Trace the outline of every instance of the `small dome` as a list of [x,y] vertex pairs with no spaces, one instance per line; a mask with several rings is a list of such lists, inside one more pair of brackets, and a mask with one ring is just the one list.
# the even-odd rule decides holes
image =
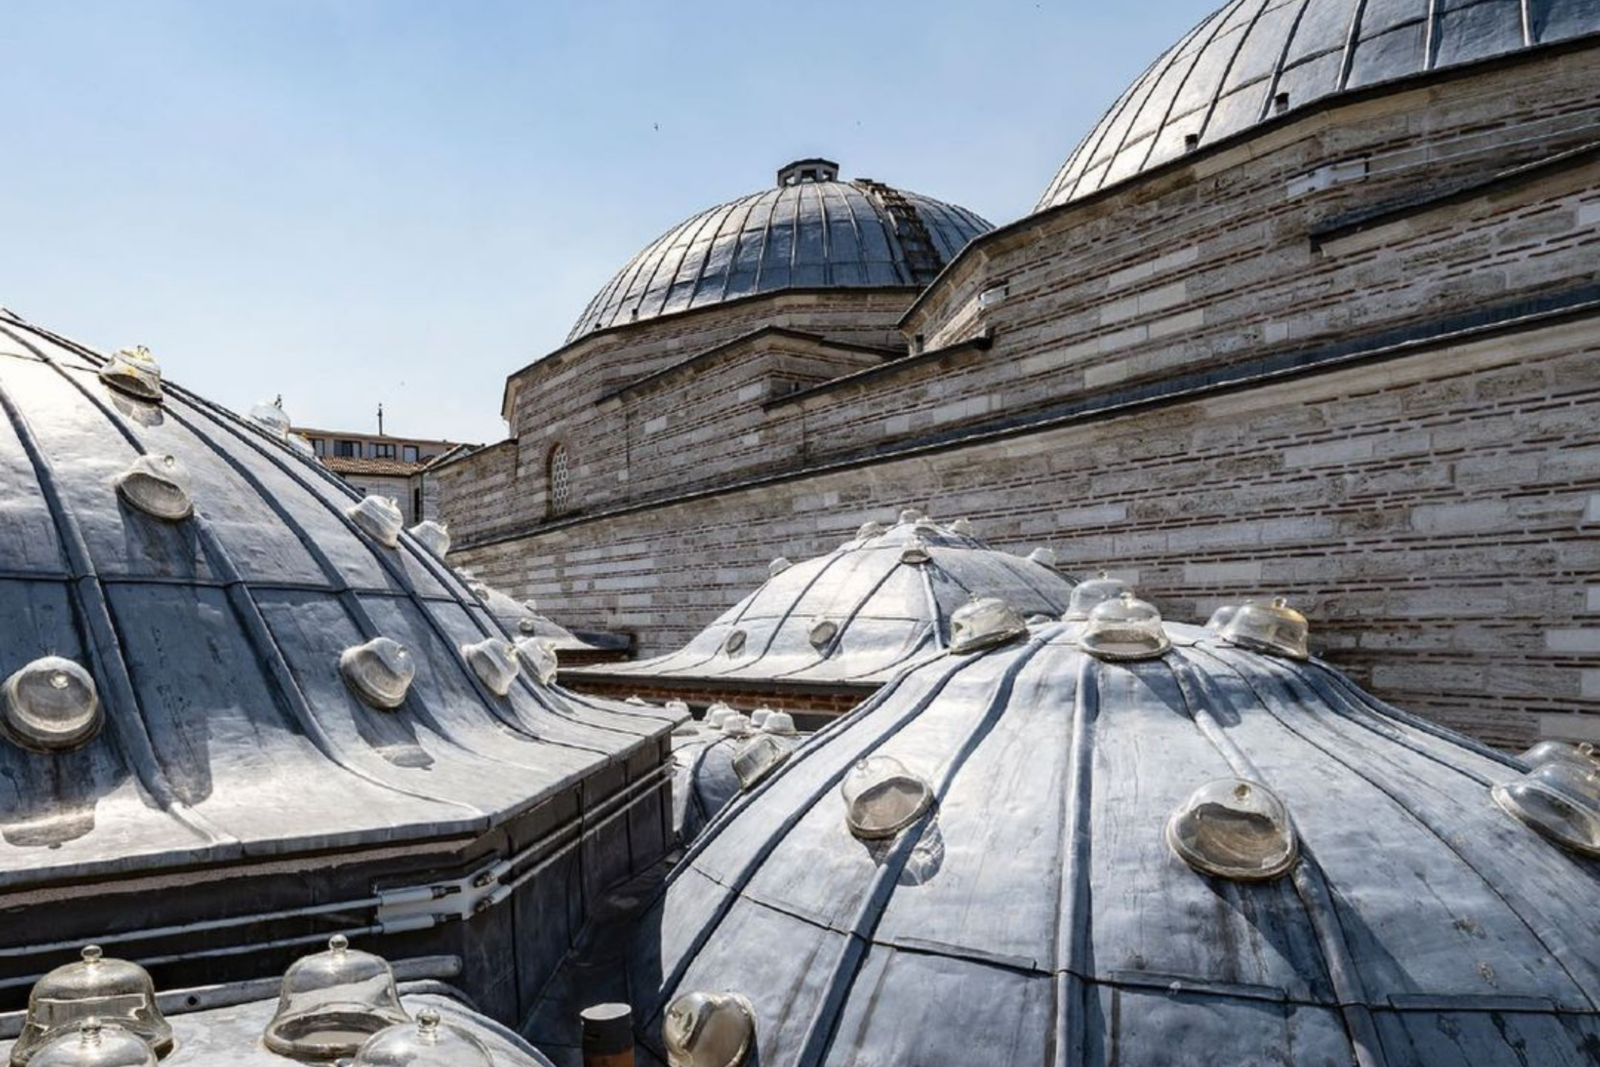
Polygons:
[[634,257],[590,303],[568,336],[569,343],[591,332],[734,299],[788,289],[923,287],[974,237],[993,228],[987,221],[962,208],[866,179],[838,180],[838,165],[826,160],[802,160],[781,169],[777,186],[704,211],[673,228]]
[[[1413,1066],[1587,1063],[1600,1027],[1600,862],[1588,857],[1595,797],[1583,751],[1544,753],[1542,795],[1497,801],[1496,786],[1519,780],[1527,765],[1378,702],[1325,664],[1242,648],[1196,626],[1167,624],[1172,646],[1160,659],[1106,662],[1078,646],[1079,625],[1054,623],[1031,630],[1026,639],[919,665],[795,752],[757,787],[735,798],[640,909],[623,966],[564,969],[537,1017],[555,1022],[576,1013],[558,997],[586,1003],[630,994],[644,1065],[674,1056],[673,1004],[708,989],[747,997],[761,1067],[846,1063],[1019,1067],[1065,1058],[1084,1067],[1172,1063],[1174,1048],[1199,1049],[1190,1062],[1308,1067],[1366,1062]],[[563,1043],[559,1031],[534,1028],[533,1040],[549,1048]]]
[[759,680],[777,690],[790,683],[822,682],[858,685],[881,683],[918,658],[1020,635],[1027,614],[1060,615],[1073,594],[1073,579],[1035,560],[996,550],[972,534],[961,534],[909,508],[892,527],[869,522],[834,552],[790,565],[720,617],[679,651],[645,661],[575,669],[563,677],[580,686],[585,678]]
[[1041,211],[1082,197],[1175,158],[1192,148],[1211,144],[1279,114],[1347,91],[1600,31],[1600,5],[1582,0],[1484,0],[1437,3],[1397,0],[1234,0],[1209,16],[1162,55],[1122,95],[1072,153],[1036,206]]

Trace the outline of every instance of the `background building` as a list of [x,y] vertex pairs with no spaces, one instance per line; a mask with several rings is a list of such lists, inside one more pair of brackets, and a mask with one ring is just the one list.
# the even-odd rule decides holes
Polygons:
[[292,431],[306,436],[324,466],[342,477],[360,493],[392,497],[399,504],[408,526],[425,519],[438,519],[437,489],[428,469],[433,463],[451,456],[465,447],[454,442],[297,427]]
[[1600,4],[1438,5],[1237,1],[1218,11],[1155,61],[1074,150],[1030,216],[990,232],[970,213],[813,164],[785,168],[777,187],[699,214],[645,249],[585,309],[565,346],[509,376],[503,404],[511,438],[439,468],[443,509],[465,562],[517,595],[560,601],[571,624],[632,627],[646,654],[676,647],[761,579],[769,558],[812,556],[880,513],[914,501],[938,518],[972,517],[1000,548],[1052,543],[1067,570],[1111,569],[1159,601],[1170,617],[1202,619],[1225,598],[1282,592],[1316,620],[1323,651],[1385,697],[1500,743],[1600,736],[1600,429],[1600,146]]

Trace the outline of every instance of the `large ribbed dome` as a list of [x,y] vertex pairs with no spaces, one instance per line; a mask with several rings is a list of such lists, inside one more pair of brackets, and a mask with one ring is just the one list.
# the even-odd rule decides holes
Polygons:
[[780,169],[777,186],[701,212],[667,232],[632,259],[590,303],[568,336],[569,343],[589,332],[750,295],[794,288],[920,286],[928,283],[971,238],[993,227],[968,210],[866,179],[838,181],[838,165],[826,160],[803,160]]
[[1276,114],[1344,91],[1600,31],[1600,3],[1589,0],[1314,0],[1234,0],[1203,21],[1163,55],[1120,97],[1062,167],[1035,209],[1040,211],[1083,196],[1182,154],[1190,137],[1195,147],[1215,142]]

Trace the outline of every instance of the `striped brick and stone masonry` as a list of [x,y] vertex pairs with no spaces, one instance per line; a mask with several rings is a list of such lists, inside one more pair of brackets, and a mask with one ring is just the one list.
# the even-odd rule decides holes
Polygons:
[[[492,583],[546,602],[565,625],[636,630],[642,654],[671,650],[763,579],[767,559],[824,552],[863,521],[914,503],[945,519],[965,514],[999,548],[1052,543],[1066,567],[1131,577],[1172,618],[1201,620],[1223,599],[1283,593],[1313,619],[1316,646],[1387,700],[1507,746],[1543,737],[1600,737],[1600,50],[1591,40],[1338,97],[980,238],[922,295],[900,295],[899,334],[885,335],[891,298],[769,297],[604,332],[514,375],[507,392],[514,440],[439,472],[443,503],[462,558]],[[569,512],[549,510],[541,458],[560,435],[583,443]]]

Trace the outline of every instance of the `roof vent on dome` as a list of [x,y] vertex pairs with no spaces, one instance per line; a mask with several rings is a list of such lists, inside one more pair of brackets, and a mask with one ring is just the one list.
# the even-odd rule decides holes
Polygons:
[[793,161],[780,168],[777,173],[777,184],[781,187],[795,185],[808,182],[829,182],[838,180],[839,166],[836,162],[820,158],[810,158]]

